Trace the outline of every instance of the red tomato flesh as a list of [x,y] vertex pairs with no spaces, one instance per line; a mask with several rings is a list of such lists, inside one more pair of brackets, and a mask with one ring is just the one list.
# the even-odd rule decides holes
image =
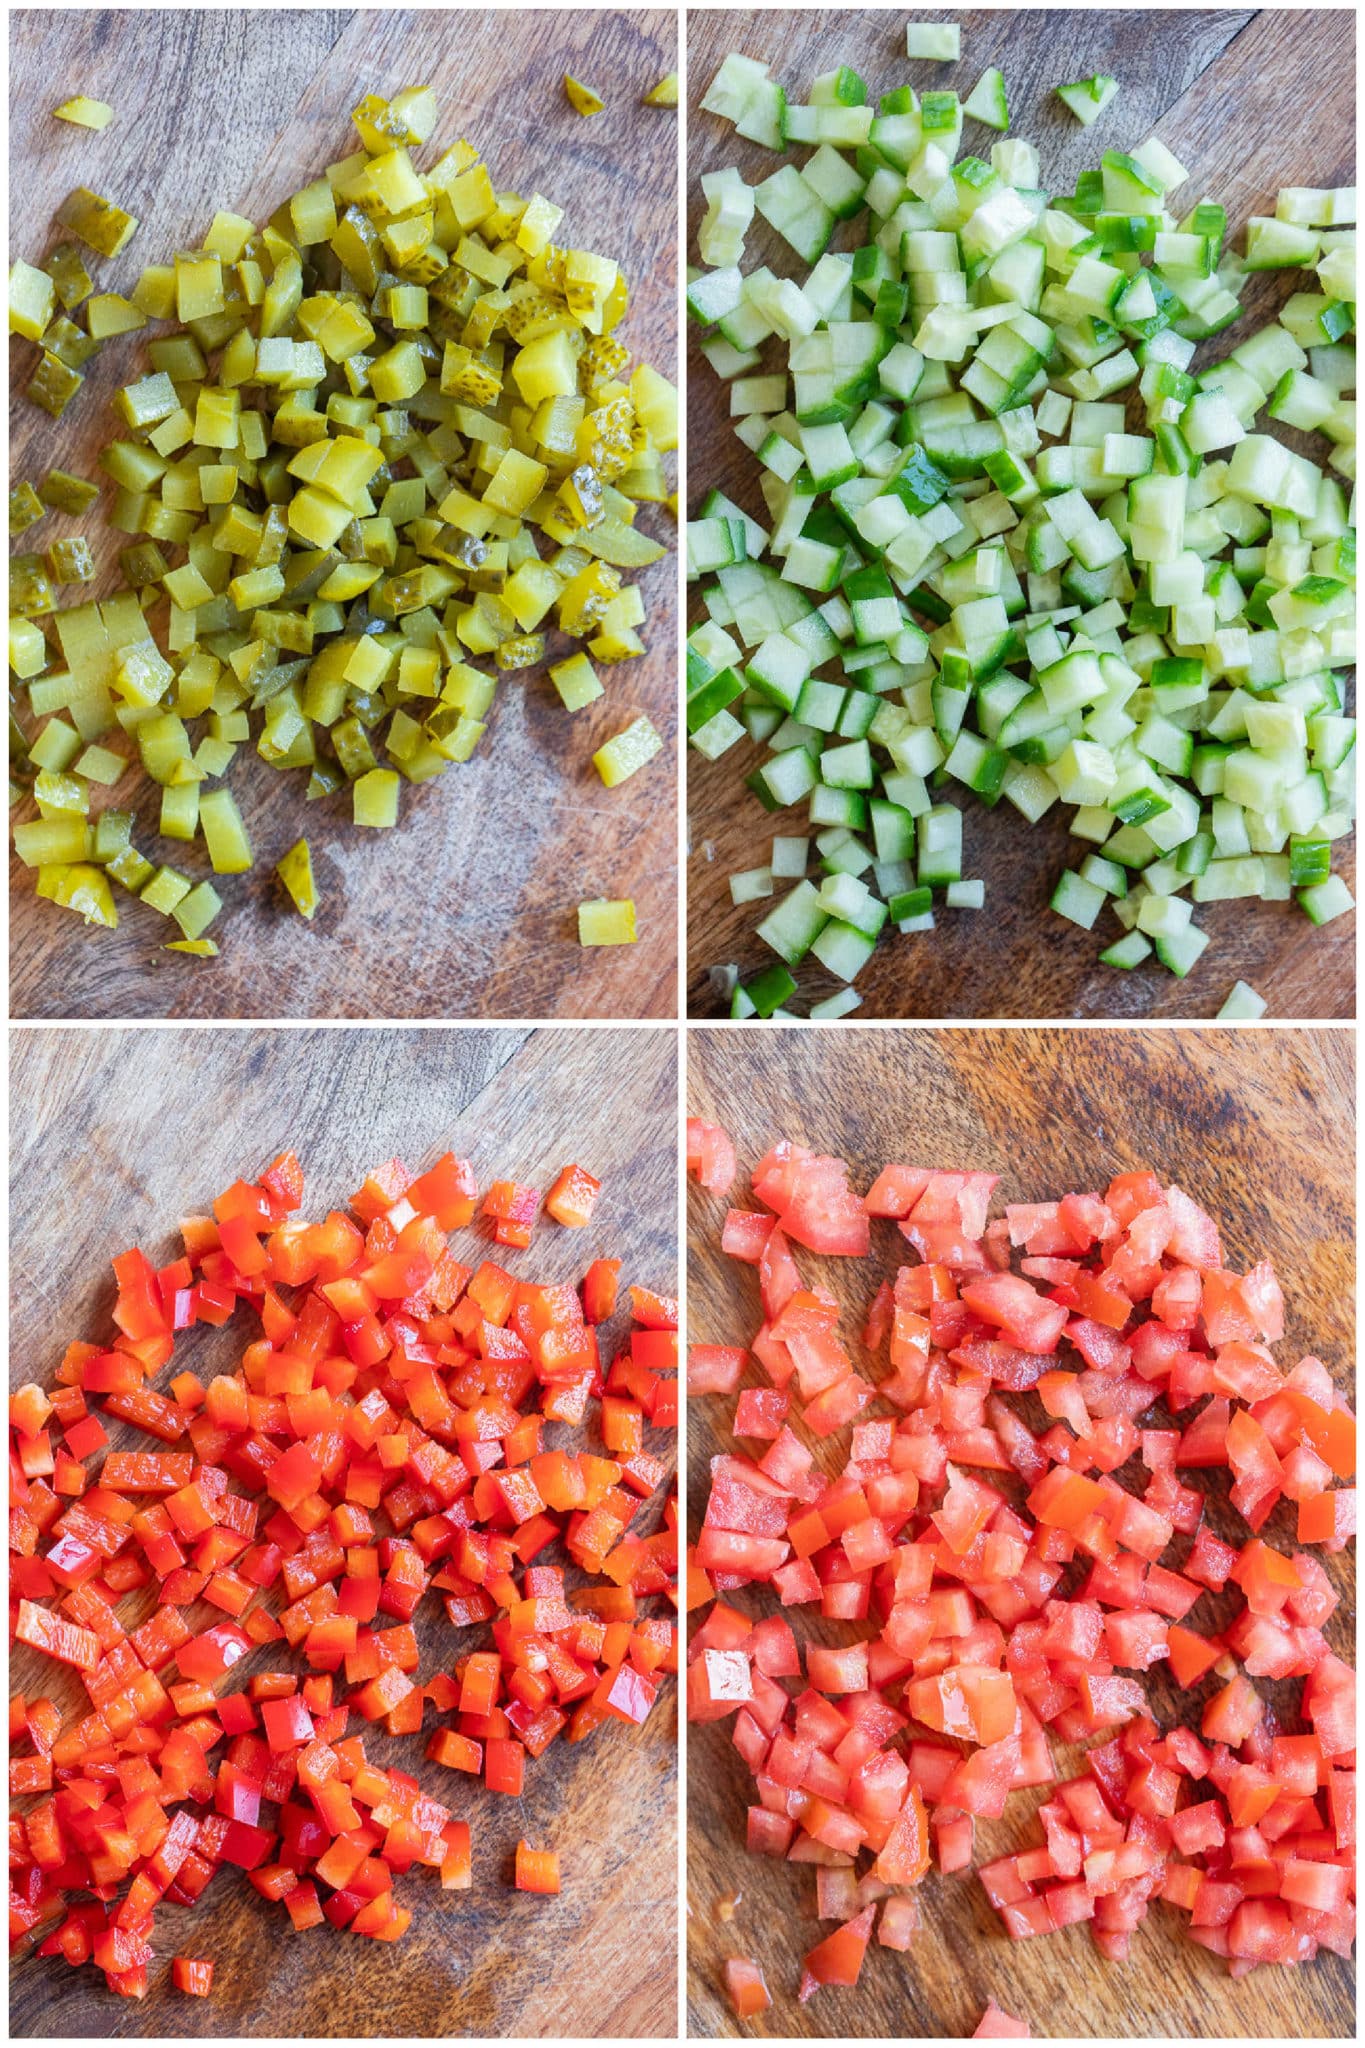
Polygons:
[[[1287,1306],[1267,1260],[1240,1276],[1224,1266],[1217,1222],[1186,1192],[1144,1172],[988,1217],[996,1176],[888,1164],[860,1202],[847,1163],[781,1140],[752,1169],[757,1210],[731,1210],[719,1227],[720,1249],[756,1271],[754,1325],[689,1352],[689,1395],[732,1399],[735,1452],[714,1459],[690,1592],[689,1716],[732,1721],[734,1742],[756,1783],[746,1831],[751,1852],[815,1865],[818,1915],[842,1922],[806,1955],[798,1996],[857,1983],[876,1918],[879,1947],[911,1947],[918,1922],[912,1887],[972,1865],[974,1819],[997,1819],[1023,1787],[1046,1787],[1036,1844],[977,1867],[1008,1936],[1027,1940],[1082,1923],[1105,1958],[1121,1960],[1154,1899],[1238,1974],[1263,1964],[1309,1962],[1321,1946],[1349,1955],[1354,1929],[1354,1672],[1323,1635],[1340,1598],[1325,1565],[1355,1532],[1353,1418],[1322,1361],[1277,1362]],[[807,1254],[860,1259],[874,1246],[900,1255],[867,1278],[865,1309],[843,1335],[834,1275]],[[1165,1730],[1154,1717],[1145,1674],[1164,1670],[1189,1705]],[[1298,1728],[1260,1695],[1261,1678],[1298,1686]],[[990,2002],[977,2035],[1027,2037],[1029,2028]],[[1227,1469],[1231,1506],[1214,1506],[1199,1473]],[[748,1961],[726,1966],[737,2013],[752,1982]],[[818,1636],[798,1616],[818,1609]]]

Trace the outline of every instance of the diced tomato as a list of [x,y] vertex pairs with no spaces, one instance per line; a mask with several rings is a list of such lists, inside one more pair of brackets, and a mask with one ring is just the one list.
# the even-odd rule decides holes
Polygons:
[[726,1987],[736,2017],[742,2020],[753,2017],[770,2008],[771,2001],[762,1970],[759,1965],[749,1958],[731,1958],[725,1962]]
[[822,1985],[852,1986],[858,1981],[874,1918],[875,1905],[869,1905],[854,1919],[842,1926],[808,1952],[805,1958],[800,1996],[803,2003]]
[[736,1157],[733,1144],[726,1132],[718,1126],[690,1117],[686,1125],[687,1168],[710,1193],[720,1196],[728,1194],[736,1173]]
[[[879,1892],[971,1865],[974,1818],[1001,1818],[1014,1791],[1055,1781],[1052,1741],[1085,1746],[1086,1775],[1058,1785],[1038,1810],[1043,1840],[980,1870],[1010,1938],[1027,1941],[1085,1921],[1102,1956],[1122,1960],[1153,1896],[1186,1911],[1192,1938],[1228,1957],[1235,1972],[1351,1946],[1355,1675],[1323,1641],[1338,1591],[1310,1549],[1289,1556],[1257,1534],[1282,1495],[1296,1503],[1299,1541],[1334,1555],[1355,1531],[1349,1420],[1324,1366],[1308,1358],[1286,1376],[1271,1352],[1286,1322],[1280,1288],[1265,1260],[1243,1278],[1222,1268],[1217,1223],[1189,1194],[1144,1172],[989,1218],[994,1175],[886,1166],[860,1208],[896,1222],[919,1260],[874,1281],[867,1311],[841,1336],[842,1283],[807,1257],[861,1253],[848,1165],[783,1140],[754,1167],[753,1191],[775,1221],[732,1210],[721,1248],[756,1269],[762,1324],[692,1352],[695,1383],[735,1395],[734,1435],[766,1446],[760,1459],[716,1457],[697,1557],[718,1597],[694,1638],[688,1714],[727,1721],[757,1789],[747,1824],[750,1851],[816,1867],[818,1915],[844,1923],[807,1955],[799,1996],[858,1977]],[[1302,1680],[1307,1735],[1284,1735],[1256,1680]],[[1200,1723],[1157,1724],[1146,1674],[1165,1661]],[[918,1924],[912,1889],[885,1900],[878,1945],[906,1949]],[[1224,1542],[1222,1504],[1192,1478],[1223,1467],[1249,1540]],[[783,1618],[811,1606],[858,1633],[830,1641]],[[1028,2036],[992,1999],[978,2034]],[[857,1335],[891,1367],[866,1380],[855,1366]],[[772,1586],[740,1612],[724,1596],[743,1584]],[[750,1352],[771,1385],[738,1388]],[[1208,1591],[1224,1596],[1218,1615],[1189,1620]],[[1037,1401],[1052,1422],[1041,1436],[1025,1403]]]
[[1030,2038],[1030,2029],[1028,2021],[1012,2017],[1001,2009],[991,1998],[973,2034],[973,2038]]

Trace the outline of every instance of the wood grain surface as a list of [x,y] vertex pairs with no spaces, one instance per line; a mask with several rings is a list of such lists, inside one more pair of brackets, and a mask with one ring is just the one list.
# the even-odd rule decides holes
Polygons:
[[[1047,188],[1066,191],[1106,148],[1131,149],[1155,131],[1189,170],[1188,204],[1206,195],[1227,204],[1230,240],[1252,212],[1272,212],[1277,189],[1290,184],[1354,184],[1354,16],[1348,11],[1004,9],[916,12],[916,18],[962,22],[962,58],[954,65],[905,60],[903,13],[892,11],[691,11],[688,29],[688,258],[694,260],[702,173],[734,163],[750,183],[772,171],[773,154],[738,138],[730,125],[697,110],[722,58],[731,48],[762,60],[800,97],[817,74],[845,62],[862,71],[872,95],[902,82],[969,92],[989,64],[1005,69],[1013,133],[1036,143]],[[939,911],[935,932],[884,939],[858,981],[863,1018],[1213,1017],[1239,976],[1260,990],[1277,1018],[1353,1017],[1355,925],[1350,916],[1319,932],[1291,906],[1238,901],[1199,907],[1213,943],[1184,983],[1152,961],[1127,974],[1097,964],[1102,941],[1049,912],[1055,878],[1076,854],[1060,804],[1032,829],[1004,802],[991,812],[954,784],[952,798],[964,808],[964,872],[987,881],[985,913]],[[744,976],[774,958],[753,931],[767,905],[731,906],[727,877],[764,860],[771,831],[801,831],[800,813],[766,815],[741,780],[766,753],[745,740],[715,762],[687,755],[689,1010],[698,1017],[723,1011],[706,969],[735,962]],[[733,434],[723,388],[701,355],[694,325],[688,339],[688,504],[718,486],[767,523],[753,459]],[[1294,287],[1284,272],[1258,274],[1243,295],[1244,318],[1199,351],[1197,368],[1269,321]],[[1055,84],[1101,71],[1117,76],[1121,94],[1089,131],[1052,96]],[[792,251],[757,217],[746,244],[746,268],[763,261],[784,276],[800,270]],[[840,986],[813,961],[799,973],[800,1008]],[[984,151],[993,136],[969,121],[965,147]],[[1324,447],[1305,437],[1294,444],[1321,461]],[[852,247],[861,236],[855,224],[838,243]]]
[[[651,1017],[676,1015],[676,558],[669,554],[641,577],[649,655],[610,670],[602,699],[570,718],[542,668],[503,681],[487,735],[471,761],[420,789],[403,787],[400,825],[388,834],[353,828],[349,792],[305,806],[301,776],[275,774],[246,747],[228,772],[257,856],[252,875],[227,879],[219,960],[207,963],[161,950],[177,933],[153,911],[119,892],[120,929],[109,935],[34,899],[32,873],[16,865],[12,878],[11,1010],[30,1017]],[[142,220],[120,258],[91,264],[99,290],[129,290],[144,265],[199,242],[219,207],[263,221],[298,187],[356,146],[348,112],[364,93],[429,82],[440,104],[437,144],[465,135],[484,150],[499,188],[543,192],[565,208],[562,237],[616,256],[633,288],[622,339],[669,377],[676,376],[676,113],[642,106],[642,96],[677,60],[673,11],[252,9],[16,10],[11,16],[11,247],[35,262],[60,238],[52,211],[76,184],[90,184]],[[64,420],[55,424],[21,397],[37,356],[33,343],[12,342],[11,476],[39,481],[53,464],[99,480],[94,459],[115,430],[109,396],[146,367],[140,334],[106,344]],[[604,790],[589,757],[641,712],[665,735],[666,751],[622,789]],[[584,949],[577,943],[576,904],[594,896],[635,898],[641,937],[633,947]],[[102,580],[67,600],[118,588],[117,536],[94,510],[82,523],[51,515],[17,544],[28,550],[81,530],[95,547]],[[271,871],[302,831],[310,837],[323,905],[310,926],[297,915]],[[117,114],[101,135],[52,120],[49,109],[76,91],[107,99]],[[108,799],[138,812],[138,841],[154,851],[158,798],[139,774],[128,774]],[[560,85],[566,69],[599,84],[607,110],[585,121],[569,107]],[[208,871],[204,847],[171,847],[169,857],[197,879]],[[643,508],[640,523],[672,547],[674,526],[664,507]],[[569,648],[554,635],[551,660]]]
[[[742,1167],[729,1201],[754,1207],[745,1175],[778,1136],[845,1155],[862,1190],[887,1160],[1000,1173],[995,1203],[1051,1199],[1070,1186],[1102,1188],[1113,1173],[1145,1166],[1179,1182],[1218,1219],[1226,1261],[1240,1271],[1260,1255],[1273,1259],[1287,1298],[1283,1365],[1309,1350],[1323,1358],[1344,1390],[1353,1386],[1354,1169],[1352,1036],[1344,1031],[989,1030],[883,1031],[690,1032],[688,1110],[727,1125]],[[815,1923],[809,1870],[745,1855],[744,1813],[752,1783],[723,1721],[689,1728],[688,1810],[690,2015],[694,2035],[961,2037],[970,2035],[989,1998],[1031,2022],[1034,2035],[1062,2037],[1353,2037],[1353,1965],[1326,1952],[1301,1969],[1262,1969],[1233,1981],[1224,1962],[1187,1940],[1179,1914],[1157,1903],[1136,1934],[1127,1966],[1104,1963],[1083,1927],[1020,1944],[1008,1940],[975,1875],[929,1876],[918,1890],[922,1927],[905,1956],[871,1945],[857,1991],[822,1990],[803,2008],[795,2001],[803,1954],[830,1928]],[[689,1187],[688,1333],[695,1342],[742,1342],[760,1321],[754,1272],[718,1252],[724,1203]],[[898,1265],[895,1226],[875,1224],[869,1263],[796,1254],[805,1278],[833,1287],[855,1332],[877,1283]],[[689,1404],[689,1516],[701,1519],[711,1455],[734,1450],[728,1399]],[[738,2030],[723,1990],[723,1961],[748,1954],[764,1965],[774,2008]],[[1001,1821],[976,1824],[977,1863],[1039,1838],[1032,1816],[1042,1794],[1014,1794]],[[1334,1649],[1350,1658],[1354,1634],[1353,1558],[1323,1559],[1345,1599],[1327,1627]],[[1264,1531],[1268,1542],[1293,1547],[1293,1513],[1282,1504]],[[1156,1718],[1169,1726],[1179,1697],[1146,1674]],[[1240,1525],[1222,1497],[1209,1506],[1214,1531],[1231,1537]],[[1281,1713],[1297,1702],[1298,1682],[1265,1691]],[[836,1469],[847,1453],[842,1431],[816,1454]],[[1075,1773],[1082,1752],[1053,1745],[1061,1777]],[[860,1632],[816,1620],[820,1640],[847,1641]],[[756,1616],[765,1603],[752,1587],[734,1598]],[[752,1365],[745,1383],[767,1383]]]
[[[111,1256],[135,1240],[159,1263],[175,1254],[175,1222],[291,1144],[308,1172],[307,1215],[341,1204],[375,1163],[399,1154],[414,1170],[448,1147],[472,1158],[483,1186],[499,1171],[545,1186],[567,1159],[581,1159],[605,1181],[593,1223],[573,1232],[542,1221],[528,1253],[506,1255],[528,1277],[577,1280],[591,1256],[622,1255],[624,1280],[676,1289],[676,1034],[662,1030],[38,1031],[12,1032],[11,1383],[49,1379],[68,1338],[109,1329]],[[410,1771],[473,1826],[474,1889],[443,1893],[432,1874],[414,1871],[397,1886],[415,1919],[403,1941],[384,1947],[320,1928],[301,1937],[231,1869],[220,1871],[194,1912],[164,1905],[156,1914],[151,1992],[141,2004],[110,1995],[96,1971],[26,1954],[13,1967],[10,2031],[17,2037],[663,2036],[676,2029],[676,1703],[671,1680],[645,1726],[551,1749],[527,1770],[525,1795],[515,1802],[423,1760],[426,1734],[398,1739],[366,1730],[375,1760]],[[560,1851],[565,1890],[555,1899],[511,1890],[511,1856],[519,1836]],[[453,1630],[430,1595],[416,1617],[425,1674],[482,1643]],[[166,1372],[231,1370],[244,1336],[198,1329]],[[169,1987],[169,1956],[180,1951],[217,1961],[212,1998],[188,1999]],[[11,1660],[11,1689],[51,1693],[71,1674],[23,1650]],[[280,1668],[278,1645],[259,1650],[243,1669]],[[147,1447],[138,1433],[111,1423],[115,1448]],[[215,1616],[202,1604],[187,1616],[200,1629]]]

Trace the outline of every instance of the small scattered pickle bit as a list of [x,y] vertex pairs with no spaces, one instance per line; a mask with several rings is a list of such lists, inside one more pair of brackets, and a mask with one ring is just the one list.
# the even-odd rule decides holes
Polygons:
[[634,774],[659,752],[663,745],[663,740],[648,718],[641,716],[603,745],[593,756],[593,762],[606,788],[614,788]]
[[108,126],[114,116],[114,109],[106,103],[84,96],[75,96],[53,110],[53,117],[89,130],[101,131]]
[[112,257],[120,253],[131,240],[139,224],[137,218],[85,187],[78,187],[63,202],[56,215],[58,223],[72,232],[97,254]]
[[588,657],[581,651],[551,666],[549,673],[553,684],[566,710],[576,712],[604,694],[603,687]]
[[582,117],[590,117],[603,111],[605,102],[590,87],[566,73],[563,77],[563,85],[566,96],[574,110]]
[[202,939],[181,939],[167,942],[163,949],[181,954],[204,958],[217,957],[220,950],[215,940]]
[[318,899],[311,859],[311,851],[306,837],[301,837],[288,851],[277,864],[276,871],[295,907],[305,919],[311,920],[317,907]]
[[578,930],[580,944],[586,947],[635,943],[637,938],[635,905],[632,899],[591,899],[578,905]]
[[678,103],[678,76],[676,71],[670,71],[644,96],[644,104],[649,106],[666,107],[676,107]]
[[100,490],[96,484],[59,469],[54,469],[48,472],[37,493],[44,507],[76,517],[82,516],[98,498]]

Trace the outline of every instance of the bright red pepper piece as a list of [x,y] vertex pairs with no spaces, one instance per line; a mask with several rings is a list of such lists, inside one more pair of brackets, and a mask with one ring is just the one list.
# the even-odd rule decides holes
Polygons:
[[[288,1152],[183,1226],[184,1254],[156,1270],[138,1250],[117,1259],[116,1343],[70,1345],[53,1395],[25,1386],[11,1400],[16,1507],[11,1536],[16,1640],[80,1671],[89,1705],[68,1724],[48,1700],[15,1699],[12,1720],[11,1792],[38,1801],[11,1837],[14,1931],[59,1916],[44,1952],[96,1963],[120,1996],[146,1992],[157,1902],[193,1905],[221,1863],[233,1865],[301,1931],[326,1921],[377,1941],[399,1940],[411,1922],[393,1879],[426,1864],[449,1890],[472,1883],[470,1828],[405,1772],[369,1763],[353,1716],[382,1721],[387,1737],[420,1734],[427,1707],[459,1719],[428,1737],[426,1756],[517,1798],[529,1768],[556,1739],[583,1740],[606,1720],[643,1721],[676,1657],[676,1620],[647,1610],[656,1597],[676,1607],[676,1503],[664,1499],[658,1528],[642,1511],[668,1475],[645,1435],[669,1418],[677,1304],[642,1289],[632,1299],[640,1325],[609,1366],[596,1333],[615,1314],[620,1259],[594,1260],[582,1286],[537,1286],[489,1261],[457,1261],[445,1235],[472,1222],[479,1199],[472,1166],[448,1154],[415,1181],[397,1161],[368,1177],[348,1214],[302,1220],[303,1172]],[[245,1312],[256,1318],[235,1373],[175,1373],[165,1394],[147,1384],[171,1360],[178,1331]],[[422,1679],[412,1618],[432,1590],[458,1628],[482,1630],[452,1670]],[[495,1182],[484,1206],[502,1243],[526,1245],[540,1200],[534,1189]],[[570,1226],[587,1221],[601,1184],[570,1167],[551,1190],[551,1213]],[[557,1855],[520,1844],[515,1881],[527,1890],[558,1891]],[[190,1996],[208,1994],[213,1964],[177,1956],[171,1980]],[[602,1447],[544,1446],[547,1420],[581,1429],[591,1420]],[[262,1643],[278,1645],[273,1667],[233,1691],[232,1668]],[[160,1601],[129,1635],[118,1611],[123,1596],[154,1584]],[[594,1577],[568,1598],[552,1545]],[[98,1410],[144,1434],[107,1450]],[[195,1634],[185,1612],[200,1597],[227,1616]],[[64,1887],[109,1901],[60,1913]],[[278,1587],[279,1619],[256,1597]]]

